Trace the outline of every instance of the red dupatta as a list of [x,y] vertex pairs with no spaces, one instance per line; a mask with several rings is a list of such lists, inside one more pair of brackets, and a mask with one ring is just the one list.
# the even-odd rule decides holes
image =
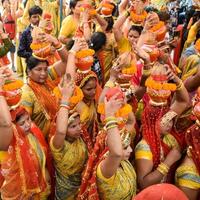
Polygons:
[[[47,185],[45,180],[41,172],[38,171],[39,166],[38,165],[38,160],[34,158],[37,158],[31,154],[30,153],[31,148],[28,140],[22,129],[17,125],[13,127],[13,140],[9,148],[11,148],[15,150],[13,151],[8,151],[8,155],[11,159],[15,158],[19,167],[22,186],[21,191],[22,189],[22,194],[25,195],[29,193],[37,194],[42,192],[45,191]],[[44,147],[41,144],[42,148]],[[44,148],[44,152],[46,152],[45,150]],[[15,156],[12,155],[15,154]]]
[[189,128],[186,133],[186,142],[188,146],[194,162],[199,174],[200,174],[200,127],[196,124],[195,124]]
[[101,131],[99,135],[97,137],[93,152],[92,153],[89,157],[88,161],[87,162],[86,167],[82,175],[82,182],[80,188],[79,194],[78,195],[77,200],[98,200],[100,199],[98,193],[97,187],[96,172],[98,165],[102,160],[104,158],[103,156],[108,150],[108,149],[105,145],[106,134],[105,131]]
[[143,137],[150,147],[153,156],[154,170],[160,164],[160,160],[161,146],[162,145],[164,152],[165,156],[169,151],[169,148],[164,144],[160,138],[160,130],[159,123],[162,117],[169,109],[169,107],[167,106],[159,107],[161,106],[153,106],[149,104],[145,107],[143,114],[142,115],[142,122],[143,134],[142,132]]

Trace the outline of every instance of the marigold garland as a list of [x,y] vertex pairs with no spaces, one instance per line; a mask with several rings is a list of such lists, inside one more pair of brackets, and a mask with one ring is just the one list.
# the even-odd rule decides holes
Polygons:
[[151,78],[148,78],[145,83],[145,86],[152,89],[159,90],[166,90],[175,91],[177,88],[175,84],[169,83],[160,83],[155,81]]
[[153,26],[150,30],[150,31],[155,32],[162,28],[164,26],[165,26],[164,22],[160,21],[159,23]]
[[145,18],[146,20],[147,15],[148,15],[146,11],[142,11],[144,12],[141,14],[137,14],[133,11],[131,11],[130,14],[130,16],[133,22],[137,23],[141,23],[144,22]]
[[[127,116],[131,111],[132,113],[132,107],[128,104],[126,104],[116,112],[115,116],[118,117],[123,117]],[[98,105],[97,112],[103,115],[105,114],[105,108],[104,103],[102,103]]]
[[[84,96],[81,89],[77,86],[76,85],[73,96],[70,98],[70,104],[75,105],[79,103],[83,98]],[[55,88],[54,88],[53,92],[55,95],[57,99],[61,99],[61,95],[62,96],[59,88],[57,87]]]
[[122,71],[123,74],[129,74],[127,75],[131,74],[130,75],[134,74],[137,70],[136,66],[134,65],[136,64],[131,64],[131,66],[126,68],[123,68]]
[[11,91],[19,89],[23,86],[23,81],[19,80],[7,80],[5,84],[3,86],[3,90],[6,91]]
[[43,42],[41,43],[32,43],[30,46],[30,47],[32,50],[36,50],[44,48],[48,46],[49,44],[50,43]]
[[76,54],[76,58],[84,58],[88,56],[93,56],[95,52],[93,49],[85,49],[78,51]]
[[92,15],[96,15],[97,13],[97,11],[91,7],[87,6],[89,7],[86,6],[84,6],[80,8],[80,12],[84,12],[86,10],[84,9],[89,9],[89,14]]

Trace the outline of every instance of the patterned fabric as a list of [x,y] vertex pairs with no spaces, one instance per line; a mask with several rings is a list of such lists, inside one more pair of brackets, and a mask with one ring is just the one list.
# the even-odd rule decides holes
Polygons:
[[194,47],[194,46],[187,48],[183,53],[180,60],[179,65],[179,67],[182,71],[182,75],[181,79],[184,81],[185,80],[189,77],[193,75],[197,72],[197,67],[200,63],[200,59]]
[[[136,145],[135,152],[135,159],[144,159],[151,160],[153,159],[153,155],[151,151],[150,147],[147,142],[143,139]],[[179,148],[179,145],[176,139],[173,135],[170,134],[166,134],[163,138],[163,140],[164,144],[168,146],[170,149],[175,148],[173,147]],[[159,155],[163,156],[162,150],[161,149],[161,154]]]
[[[41,104],[31,88],[28,84],[25,84],[22,89],[22,92],[21,105],[26,108],[26,110],[30,113],[31,117],[31,118],[42,131],[45,136],[47,136],[47,134],[49,131],[50,126],[51,118],[45,109]],[[48,73],[49,81],[55,80],[58,77],[53,66],[48,68]],[[50,95],[51,95],[50,91],[49,94]]]
[[155,8],[157,8],[159,10],[162,8],[167,6],[168,0],[151,0],[151,2]]
[[152,156],[151,150],[149,146],[146,141],[142,139],[136,146],[135,149],[135,157],[136,161],[138,159],[143,159],[152,160],[153,158],[153,154]]
[[188,188],[196,190],[200,189],[200,176],[194,164],[193,165],[189,165],[183,164],[177,169],[175,179],[176,177],[176,185],[179,186]]
[[125,52],[130,52],[132,48],[130,43],[127,38],[123,37],[122,37],[120,41],[117,43],[119,52],[121,54]]
[[1,171],[3,176],[5,180],[3,185],[1,188],[1,198],[7,200],[11,199],[13,200],[35,198],[46,200],[50,192],[50,188],[48,184],[48,178],[46,175],[46,163],[47,153],[48,149],[41,132],[37,127],[33,124],[31,128],[31,132],[26,136],[21,129],[17,126],[13,126],[13,140],[10,145],[6,155],[1,163]]
[[72,15],[67,16],[64,20],[63,20],[60,32],[60,34],[58,35],[66,37],[67,38],[72,38],[74,35],[78,27],[78,25],[76,21],[74,20]]
[[32,42],[32,39],[31,32],[33,28],[30,24],[24,31],[21,36],[19,46],[17,53],[19,57],[28,58],[32,55],[32,48],[31,50],[30,46]]
[[64,146],[64,147],[60,149],[56,149],[53,145],[53,137],[52,137],[50,142],[50,146],[54,159],[55,166],[56,170],[56,198],[57,200],[70,199],[75,199],[75,197],[77,193],[81,183],[81,174],[84,168],[85,163],[87,159],[87,149],[85,144],[81,138],[78,139],[71,143],[66,140],[65,139]]
[[117,45],[115,40],[114,35],[113,33],[106,33],[107,40],[106,41],[105,48],[103,50],[98,53],[98,58],[100,62],[103,76],[103,84],[105,84],[106,80],[107,82],[110,76],[110,70],[112,66],[112,61],[116,58],[117,54]]
[[123,160],[125,161],[121,161],[120,165],[121,165],[117,170],[117,172],[112,177],[108,179],[103,176],[100,167],[101,163],[98,165],[97,170],[97,182],[100,199],[105,200],[103,199],[127,200],[131,200],[134,195],[135,197],[136,193],[136,174],[133,167],[129,161],[127,160],[128,161]]
[[3,39],[1,44],[0,45],[0,58],[6,55],[10,49],[12,45],[12,42],[8,39]]

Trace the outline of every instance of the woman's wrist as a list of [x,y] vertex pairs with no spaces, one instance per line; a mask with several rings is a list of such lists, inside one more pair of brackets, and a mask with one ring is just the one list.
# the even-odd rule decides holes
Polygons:
[[70,106],[68,102],[68,100],[63,100],[63,98],[60,102],[60,108],[63,108],[67,110],[70,110]]
[[71,50],[70,49],[68,53],[74,55],[75,56],[76,55],[76,51],[72,49]]
[[5,96],[5,91],[1,89],[0,90],[0,96],[6,97]]
[[106,111],[105,116],[106,119],[112,117],[116,115],[112,112],[107,112]]
[[60,102],[69,102],[70,97],[66,96],[62,96],[62,98]]

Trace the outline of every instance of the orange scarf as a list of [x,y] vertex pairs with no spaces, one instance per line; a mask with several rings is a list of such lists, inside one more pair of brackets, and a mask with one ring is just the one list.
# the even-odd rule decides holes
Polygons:
[[[24,196],[28,196],[32,194],[36,195],[46,190],[47,184],[42,172],[41,168],[40,168],[37,156],[35,152],[31,151],[31,147],[27,137],[26,136],[21,128],[17,125],[13,125],[13,139],[9,147],[7,159],[2,162],[1,170],[3,171],[7,171],[9,173],[3,173],[6,181],[4,186],[2,188],[7,187],[6,191],[2,192],[2,194],[6,192],[8,195],[9,193],[9,187],[12,192],[12,188],[17,186],[19,183],[18,187],[20,187],[21,185],[20,192],[21,190],[20,195]],[[47,150],[48,152],[47,146],[40,130],[33,124],[32,125],[30,132],[36,137],[45,153],[47,159]],[[20,179],[16,182],[9,180],[13,175],[11,177],[11,174],[16,172],[20,174]],[[10,159],[12,163],[16,162],[18,171],[10,169],[9,161]],[[10,150],[13,149],[12,151]]]
[[38,100],[50,117],[52,119],[53,119],[57,112],[58,108],[58,103],[55,96],[52,95],[52,92],[55,87],[55,86],[51,81],[47,80],[46,81],[44,85],[42,85],[33,81],[30,79],[28,84],[31,88],[36,96]]

